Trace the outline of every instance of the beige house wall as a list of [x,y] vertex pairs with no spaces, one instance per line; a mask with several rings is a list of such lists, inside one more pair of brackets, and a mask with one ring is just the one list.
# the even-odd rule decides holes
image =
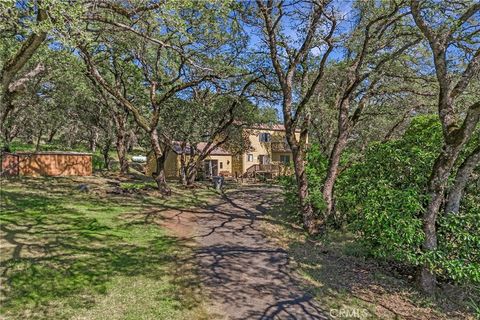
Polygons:
[[218,170],[219,174],[222,174],[226,176],[231,176],[232,174],[232,156],[230,155],[210,155],[204,160],[217,160],[218,162]]
[[[179,155],[172,151],[170,151],[167,156],[165,163],[165,173],[167,178],[178,178],[180,174],[181,160],[180,155]],[[232,156],[228,155],[210,155],[204,160],[218,160],[219,166],[219,173],[224,172],[225,175],[232,175]],[[146,175],[150,176],[156,171],[157,165],[155,160],[153,154],[149,154],[147,158]],[[222,163],[222,169],[220,169],[220,163]]]
[[[270,157],[270,163],[280,163],[280,155],[289,155],[292,162],[292,153],[288,151],[272,151],[272,143],[287,143],[285,136],[285,131],[278,130],[260,129],[245,129],[249,131],[249,137],[251,148],[251,150],[245,152],[241,157],[241,167],[239,164],[236,168],[241,168],[241,174],[245,173],[247,169],[253,165],[260,164],[259,155],[266,155]],[[260,142],[260,133],[269,133],[271,136],[271,142]],[[253,154],[253,161],[248,161],[248,154]],[[299,131],[296,135],[298,140],[300,136]]]
[[[179,173],[179,168],[181,167],[176,165],[179,163],[179,159],[177,162],[178,155],[174,152],[170,151],[167,156],[165,163],[165,173],[167,178],[169,178],[178,177]],[[153,152],[147,156],[146,173],[147,176],[152,176],[155,171],[156,173],[157,165]]]

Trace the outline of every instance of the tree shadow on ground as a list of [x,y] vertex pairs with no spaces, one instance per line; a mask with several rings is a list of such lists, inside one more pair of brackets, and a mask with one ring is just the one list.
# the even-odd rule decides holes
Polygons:
[[231,319],[326,319],[327,311],[322,309],[313,299],[313,295],[303,290],[303,284],[292,270],[287,252],[265,237],[262,227],[266,212],[280,200],[277,188],[264,189],[264,186],[245,186],[238,189],[231,189],[204,205],[181,209],[173,207],[158,208],[124,216],[128,223],[141,225],[150,224],[166,225],[180,233],[189,226],[192,231],[183,233],[183,239],[188,243],[195,244],[192,256],[188,256],[184,263],[193,263],[197,265],[200,280],[214,305]]
[[[156,297],[160,300],[177,295],[181,295],[181,291],[198,291],[199,284],[197,280],[182,262],[190,250],[182,240],[165,234],[157,229],[153,233],[149,226],[139,228],[117,218],[117,204],[112,205],[111,201],[103,201],[91,196],[80,196],[74,192],[75,188],[69,181],[54,183],[38,179],[27,185],[22,181],[21,189],[13,188],[1,188],[1,224],[0,229],[2,245],[0,266],[2,279],[1,296],[2,309],[17,317],[47,318],[55,315],[50,304],[55,301],[74,296],[76,308],[90,308],[95,302],[91,295],[106,293],[107,284],[116,276],[131,277],[141,276],[157,280],[167,276],[172,279],[175,290]],[[189,294],[179,298],[179,308],[192,308],[199,302]],[[126,205],[122,210],[130,210]],[[72,198],[68,197],[72,191]],[[140,204],[137,202],[132,208]]]
[[[465,319],[467,315],[465,305],[459,298],[460,288],[453,292],[448,293],[444,292],[434,298],[427,297],[420,293],[415,284],[415,273],[413,268],[406,269],[402,267],[370,258],[363,247],[357,241],[358,239],[347,232],[338,234],[334,233],[315,239],[300,236],[296,239],[295,234],[300,235],[294,227],[286,226],[289,231],[286,250],[299,267],[300,272],[307,278],[311,280],[310,290],[324,306],[329,306],[335,308],[343,308],[347,311],[363,309],[370,317],[389,319],[454,319]],[[271,211],[270,214],[277,219],[287,221],[281,211]]]

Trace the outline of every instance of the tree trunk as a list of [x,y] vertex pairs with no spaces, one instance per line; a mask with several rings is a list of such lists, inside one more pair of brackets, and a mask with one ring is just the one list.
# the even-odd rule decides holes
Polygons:
[[157,170],[154,174],[154,179],[160,192],[165,195],[171,195],[171,189],[167,186],[165,171],[164,166],[167,154],[167,150],[162,150],[158,136],[157,132],[155,129],[150,132],[150,138],[152,147],[156,161],[157,166]]
[[98,129],[95,127],[94,126],[92,134],[90,138],[90,150],[93,152],[97,151],[96,150],[97,143],[99,135]]
[[136,136],[133,130],[129,130],[126,137],[127,137],[126,142],[127,140],[126,145],[127,146],[126,148],[127,152],[132,152],[134,146],[137,142]]
[[334,206],[334,187],[339,171],[339,166],[342,154],[347,144],[347,140],[350,135],[353,124],[352,124],[349,116],[350,100],[346,97],[337,102],[339,112],[338,117],[337,128],[338,132],[329,158],[328,166],[322,192],[326,207],[324,214],[325,223],[332,213]]
[[127,150],[126,146],[125,135],[124,133],[120,133],[117,131],[116,147],[119,160],[120,168],[120,175],[124,175],[128,174],[129,170],[129,165],[127,157]]
[[[436,160],[434,164],[431,176],[429,180],[428,188],[429,202],[426,210],[423,216],[423,229],[425,237],[422,247],[425,253],[431,252],[437,250],[437,244],[436,221],[444,198],[444,194],[451,171],[465,141],[464,139],[456,139],[448,137],[447,138],[441,153]],[[420,276],[420,284],[423,290],[429,294],[433,294],[436,288],[436,275],[430,270],[430,266],[426,264],[422,268]]]
[[120,174],[123,175],[128,174],[129,170],[129,165],[127,157],[127,138],[128,140],[127,132],[125,126],[126,119],[124,119],[120,114],[114,114],[114,116],[116,127],[116,148],[119,161],[120,169]]
[[302,213],[303,219],[304,228],[308,231],[309,234],[314,235],[318,233],[320,224],[318,220],[315,216],[313,208],[309,200],[308,181],[305,168],[305,155],[303,151],[292,148],[294,167],[297,185],[297,189],[299,201],[300,209]]
[[53,140],[54,137],[58,131],[55,127],[53,130],[52,128],[49,134],[47,139],[47,143],[50,144]]
[[171,190],[168,186],[166,180],[166,176],[164,168],[166,154],[162,154],[156,159],[157,163],[157,171],[155,174],[154,178],[158,188],[161,193],[165,195],[171,195]]
[[349,133],[345,130],[341,129],[334,144],[329,160],[327,171],[327,173],[323,187],[323,198],[325,202],[326,206],[324,217],[325,217],[325,222],[331,214],[333,210],[334,204],[334,188],[336,180],[338,175],[341,156],[346,146]]
[[[4,61],[2,68],[0,71],[0,94],[1,98],[0,103],[0,131],[2,131],[4,123],[8,116],[8,115],[13,109],[12,101],[16,88],[11,88],[12,83],[16,75],[20,72],[47,37],[47,33],[43,31],[41,32],[32,32],[12,57]],[[38,11],[36,19],[37,23],[41,23],[49,18],[46,10],[41,7]],[[38,68],[38,66],[26,75],[26,79],[32,78],[39,72],[43,71],[43,68]],[[21,83],[24,80],[19,79]]]
[[102,151],[102,153],[104,161],[104,167],[107,171],[110,170],[110,166],[109,151],[109,147],[106,146]]
[[110,170],[110,160],[109,153],[111,149],[111,146],[112,142],[110,138],[107,138],[101,152],[103,156],[104,162],[104,167],[106,170]]
[[187,186],[191,187],[194,186],[195,181],[197,173],[197,165],[194,163],[189,166],[188,165],[187,176]]
[[3,131],[6,122],[10,112],[14,109],[13,102],[13,94],[12,94],[7,91],[5,91],[5,95],[6,96],[2,97],[0,112],[0,130]]
[[183,148],[183,151],[181,155],[180,156],[180,181],[183,186],[187,186],[188,182],[187,181],[187,169],[186,162],[185,149],[183,145],[180,147]]
[[445,209],[445,214],[451,213],[458,214],[460,207],[461,200],[463,197],[465,189],[471,175],[480,162],[480,146],[477,147],[464,161],[459,168],[456,175],[454,183],[449,192]]
[[13,126],[4,126],[3,129],[3,134],[6,146],[9,146],[13,139],[17,136],[19,132],[19,128],[15,125],[11,125]]
[[35,149],[36,152],[39,151],[40,145],[41,140],[43,132],[43,128],[41,128],[39,133],[37,137]]

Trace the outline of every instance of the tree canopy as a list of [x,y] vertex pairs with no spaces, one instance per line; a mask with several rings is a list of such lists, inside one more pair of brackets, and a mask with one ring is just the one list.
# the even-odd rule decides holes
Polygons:
[[247,149],[241,129],[264,123],[282,124],[292,156],[292,177],[284,178],[286,197],[294,215],[310,235],[318,235],[332,228],[349,228],[359,234],[372,254],[380,258],[406,262],[419,268],[421,286],[425,291],[434,292],[438,276],[457,281],[480,281],[479,250],[458,250],[478,246],[480,211],[478,193],[479,162],[480,80],[480,4],[476,1],[325,1],[321,0],[189,1],[58,1],[54,0],[12,1],[0,2],[0,131],[4,149],[32,148],[38,151],[53,148],[68,150],[90,150],[97,153],[97,167],[112,170],[111,151],[116,151],[120,174],[128,174],[130,167],[128,156],[135,150],[153,156],[157,169],[153,178],[164,196],[170,193],[164,170],[167,155],[179,142],[183,149],[205,143],[203,150],[192,149],[182,157],[181,176],[183,185],[192,186],[202,162],[216,147],[224,147],[239,155]]

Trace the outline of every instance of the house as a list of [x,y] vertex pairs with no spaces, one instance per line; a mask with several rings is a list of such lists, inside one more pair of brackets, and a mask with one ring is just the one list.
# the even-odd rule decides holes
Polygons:
[[[202,168],[199,168],[200,173],[207,177],[220,175],[227,176],[232,176],[232,157],[230,152],[220,147],[217,147],[204,159]],[[180,176],[181,160],[181,156],[184,152],[190,154],[189,145],[183,151],[179,142],[175,142],[167,155],[165,162],[165,174],[167,178],[177,178]],[[150,152],[147,157],[146,174],[150,176],[156,171],[157,166],[152,152]],[[200,152],[206,147],[206,143],[202,142],[197,145],[197,151]]]
[[1,153],[2,162],[1,170],[3,176],[87,176],[92,175],[92,154],[88,153],[53,151],[47,152],[31,152]]
[[[238,178],[256,177],[260,175],[272,177],[291,174],[291,170],[292,152],[286,140],[284,125],[276,124],[274,125],[259,125],[243,129],[242,135],[248,139],[247,145],[243,154],[232,155],[229,151],[219,147],[213,150],[205,159],[202,166],[199,170],[205,177],[209,177],[218,175],[231,176]],[[189,153],[188,146],[185,151],[177,141],[167,155],[165,163],[165,173],[167,178],[177,178],[180,176],[181,156],[184,152]],[[152,152],[148,156],[146,170],[146,174],[149,175],[156,171],[156,164]],[[197,145],[197,151],[205,149],[206,143],[202,142]],[[299,131],[296,133],[298,138],[300,134]]]
[[[253,177],[259,175],[266,175],[272,177],[280,175],[286,175],[291,174],[291,170],[292,152],[286,140],[285,129],[283,125],[277,124],[273,125],[259,125],[244,129],[244,136],[248,137],[249,146],[243,154],[233,156],[232,163],[233,177]],[[298,139],[301,132],[297,131],[296,134]]]

